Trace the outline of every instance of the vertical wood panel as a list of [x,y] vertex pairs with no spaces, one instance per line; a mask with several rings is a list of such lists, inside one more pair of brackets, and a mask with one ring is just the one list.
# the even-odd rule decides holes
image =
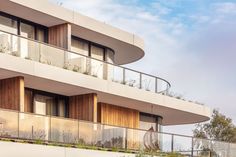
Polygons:
[[34,113],[33,112],[33,92],[29,90],[25,90],[24,103],[24,112]]
[[49,44],[50,44],[60,47],[70,50],[71,44],[71,25],[69,24],[63,24],[55,26],[49,28],[48,36],[48,40]]
[[24,105],[24,81],[23,77],[17,77],[13,78],[10,78],[2,80],[0,80],[0,108],[16,110],[20,111],[21,107],[25,106]]
[[[99,110],[98,112],[98,116],[102,116],[97,119],[101,118],[101,122],[102,124],[115,125],[121,127],[135,128],[139,128],[139,123],[140,119],[139,115],[140,115],[139,111],[122,107],[117,106],[103,103],[97,103],[99,104],[98,106]],[[138,149],[140,145],[139,144],[139,137],[138,130],[136,130],[128,129],[127,140],[127,147],[130,149]]]
[[24,112],[24,104],[25,106],[24,101],[25,89],[24,80],[25,79],[21,78],[18,83],[19,83],[19,93],[18,91],[19,95],[19,99],[20,107],[20,111]]
[[85,120],[88,121],[97,122],[97,95],[93,93],[94,94],[89,94],[74,96],[69,97],[69,117],[75,119]]
[[131,109],[121,107],[113,105],[103,103],[99,103],[98,108],[99,108],[98,113],[98,118],[102,124],[117,125],[115,126],[134,128],[139,128],[139,111]]

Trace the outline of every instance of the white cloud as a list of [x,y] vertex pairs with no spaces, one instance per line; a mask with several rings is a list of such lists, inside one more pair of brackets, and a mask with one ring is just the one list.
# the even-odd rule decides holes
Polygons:
[[235,14],[236,12],[236,3],[228,2],[223,2],[221,3],[217,3],[214,5],[217,12],[227,14],[233,14],[231,13]]
[[137,17],[141,20],[150,21],[155,22],[158,18],[159,17],[151,14],[152,13],[146,12],[141,12],[137,13],[136,17]]
[[209,16],[203,15],[199,15],[195,14],[197,15],[191,15],[189,16],[194,22],[202,24],[203,23],[209,22],[210,18]]
[[150,4],[152,5],[151,6],[154,10],[155,8],[155,10],[158,14],[163,15],[169,14],[172,10],[170,8],[166,7],[165,7],[158,2],[154,2]]

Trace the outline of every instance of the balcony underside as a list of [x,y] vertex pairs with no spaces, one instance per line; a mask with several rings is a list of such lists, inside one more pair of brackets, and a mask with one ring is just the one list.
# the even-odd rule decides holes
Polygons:
[[195,123],[205,121],[209,119],[210,113],[209,109],[207,107],[184,101],[173,98],[159,94],[154,93],[119,84],[115,83],[111,81],[104,80],[83,74],[59,68],[53,66],[40,63],[4,54],[0,54],[1,55],[0,60],[0,79],[8,78],[18,76],[23,76],[25,81],[25,85],[26,87],[54,93],[69,96],[85,94],[90,93],[97,93],[98,97],[98,102],[102,102],[115,105],[135,109],[147,113],[158,115],[163,117],[163,125],[174,125]]

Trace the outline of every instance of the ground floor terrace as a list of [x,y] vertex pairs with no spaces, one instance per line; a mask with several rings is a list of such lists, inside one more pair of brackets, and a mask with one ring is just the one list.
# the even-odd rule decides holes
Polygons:
[[26,151],[22,151],[23,148],[30,149],[28,155],[33,155],[38,150],[47,156],[53,151],[55,155],[62,151],[64,156],[83,153],[92,154],[101,154],[101,156],[135,156],[136,153],[151,154],[158,156],[166,156],[174,152],[187,157],[236,157],[236,144],[210,140],[196,138],[188,136],[166,133],[155,131],[121,127],[86,121],[52,116],[48,116],[11,110],[0,109],[0,149],[3,154],[10,148],[17,148],[10,152],[9,151],[10,157],[18,151],[20,153],[27,154]]
[[189,156],[208,156],[215,152],[222,157],[234,157],[236,153],[236,145],[228,143],[216,141],[200,139],[187,136],[171,134],[162,132],[162,117],[159,116],[141,112],[137,110],[100,102],[98,101],[96,93],[89,93],[80,95],[68,96],[62,95],[25,87],[24,82],[24,77],[19,76],[0,80],[0,136],[2,140],[10,140],[14,142],[24,142],[33,144],[56,145],[67,147],[73,147],[85,149],[96,149],[105,151],[128,152],[134,152],[136,153],[141,151],[159,153],[166,153],[177,152]]

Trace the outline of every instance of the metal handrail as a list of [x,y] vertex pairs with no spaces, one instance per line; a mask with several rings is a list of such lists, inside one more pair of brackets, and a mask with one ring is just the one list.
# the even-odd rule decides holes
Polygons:
[[[22,113],[24,115],[37,116],[40,118],[47,118],[45,119],[51,123],[48,123],[49,127],[49,132],[47,132],[48,138],[42,139],[38,139],[47,142],[54,142],[64,144],[77,144],[76,141],[69,143],[65,141],[56,140],[51,138],[52,118],[59,119],[63,120],[76,121],[76,126],[78,122],[78,135],[75,136],[79,138],[80,138],[79,134],[80,134],[79,128],[84,126],[82,125],[81,127],[81,123],[89,124],[93,124],[92,127],[94,130],[94,126],[100,125],[103,129],[107,126],[108,128],[111,127],[117,128],[124,129],[124,136],[120,138],[122,138],[126,140],[134,140],[129,142],[141,142],[131,139],[127,138],[128,133],[129,129],[135,132],[129,132],[136,134],[135,130],[138,133],[140,131],[148,132],[147,130],[131,128],[119,127],[120,126],[109,125],[80,120],[76,119],[71,119],[62,117],[50,116],[43,115],[31,113],[22,112],[14,110],[4,109],[0,108],[0,112],[6,112],[6,114],[12,113],[16,113],[15,119],[12,121],[16,121],[17,125],[15,129],[17,129],[16,133],[18,134],[8,138],[10,139],[32,140],[37,140],[38,138],[34,136],[33,129],[32,132],[32,136],[26,137],[21,137],[20,134],[21,120],[25,119],[20,119]],[[172,145],[168,145],[167,149],[160,148],[160,152],[180,152],[187,153],[187,152],[191,153],[190,157],[193,157],[193,153],[197,151],[201,152],[206,150],[205,149],[207,148],[200,148],[199,146],[195,147],[194,139],[195,140],[204,140],[199,142],[204,144],[206,140],[208,143],[209,148],[214,150],[208,150],[211,151],[215,151],[221,152],[221,149],[217,149],[216,147],[216,151],[212,146],[215,142],[219,142],[215,144],[222,144],[223,148],[224,144],[228,144],[228,147],[231,149],[225,153],[229,154],[236,151],[236,144],[225,142],[207,139],[196,138],[194,137],[176,134],[161,132],[154,131],[153,133],[158,136],[158,140],[160,142],[166,142],[161,138],[165,135],[170,135],[171,139],[170,141],[167,139],[167,143],[168,141],[172,143],[170,144]],[[185,137],[187,138],[183,140],[189,140],[190,143],[191,141],[191,145],[184,145],[187,146],[182,148],[174,147],[176,143],[178,147],[178,145],[181,140],[179,142],[178,139],[180,137]],[[127,147],[127,142],[123,141],[125,145],[122,145],[121,148],[118,146],[121,149],[138,151],[141,148],[136,148],[136,146],[135,145],[132,149],[132,146]],[[7,138],[9,137],[0,134],[0,138]],[[84,147],[85,146],[89,146],[89,143],[85,143]],[[105,146],[103,147],[107,148],[111,148],[113,147]],[[32,131],[28,129],[23,131],[30,131],[28,132]],[[118,137],[115,135],[116,136],[111,136],[114,138]],[[233,145],[232,149],[229,145]],[[34,127],[34,125],[32,125],[32,130]],[[111,141],[112,138],[109,137]],[[6,118],[6,122],[7,124],[7,120]],[[8,133],[10,133],[9,130]],[[99,136],[96,137],[99,138]],[[64,134],[64,129],[63,132]],[[101,146],[96,146],[99,147]],[[24,125],[24,121],[23,122]]]
[[[167,87],[165,90],[157,92],[155,93],[159,93],[168,92],[171,86],[171,84],[166,80],[162,78],[149,74],[145,73],[132,69],[118,65],[114,63],[109,63],[111,62],[104,61],[81,54],[79,54],[75,52],[68,50],[64,48],[53,45],[39,41],[32,39],[28,38],[12,33],[2,30],[0,30],[1,32],[11,35],[15,36],[19,38],[25,39],[31,41],[47,46],[61,50],[67,52],[78,55],[91,59],[111,65],[115,67],[118,67],[122,69],[134,72],[138,74],[148,76],[153,78],[157,80],[160,80],[166,83]],[[155,82],[155,87],[156,89],[157,85]]]
[[[82,122],[90,124],[99,125],[107,126],[110,127],[114,127],[124,129],[128,129],[138,131],[146,131],[144,132],[148,131],[148,130],[137,128],[126,127],[108,124],[105,124],[97,122],[88,121],[84,120],[76,119],[71,118],[63,117],[48,115],[36,114],[38,113],[24,112],[15,110],[0,108],[0,111],[13,112],[13,113],[26,114],[34,116],[38,116],[50,118],[55,118],[64,120],[68,120]],[[168,135],[172,135],[174,136],[190,138],[202,140],[206,140],[214,142],[218,142],[230,144],[236,144],[236,143],[232,143],[223,141],[216,140],[205,138],[198,137],[194,137],[189,135],[185,135],[173,133],[169,133],[160,131],[153,131],[156,133]]]

